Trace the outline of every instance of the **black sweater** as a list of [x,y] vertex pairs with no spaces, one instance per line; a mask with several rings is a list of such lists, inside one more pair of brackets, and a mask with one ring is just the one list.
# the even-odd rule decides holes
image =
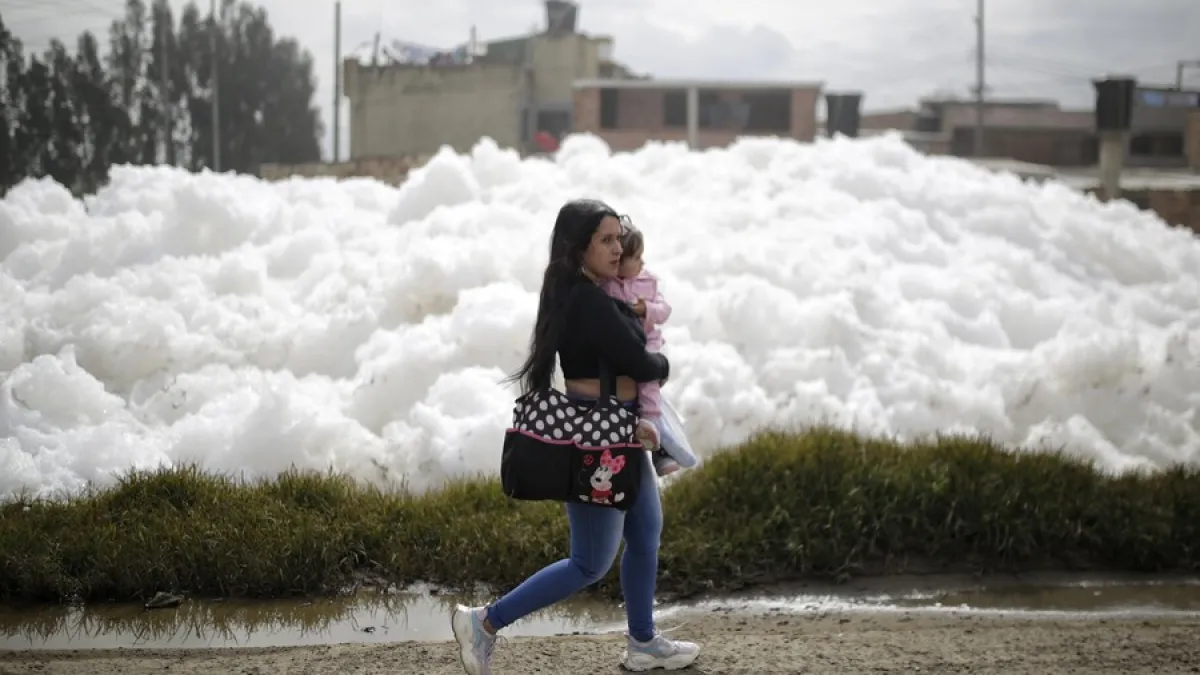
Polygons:
[[627,376],[638,382],[665,380],[669,374],[669,362],[665,356],[647,352],[645,332],[640,319],[627,305],[611,297],[597,285],[584,278],[569,293],[570,299],[565,307],[564,330],[558,351],[560,364],[565,380],[599,378],[599,360],[604,359],[615,376]]

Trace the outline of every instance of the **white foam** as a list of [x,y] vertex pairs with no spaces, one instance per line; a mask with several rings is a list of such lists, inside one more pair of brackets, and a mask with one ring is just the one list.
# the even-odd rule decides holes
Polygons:
[[702,455],[767,425],[827,422],[904,437],[942,430],[979,430],[1010,443],[1058,443],[1113,470],[1200,460],[1200,240],[1124,203],[1104,205],[1059,185],[1035,186],[955,160],[922,157],[893,137],[796,143],[758,138],[701,154],[671,143],[615,156],[595,137],[575,136],[551,159],[524,160],[486,140],[464,157],[444,150],[399,189],[372,181],[292,180],[279,183],[150,167],[117,167],[108,186],[82,202],[51,181],[29,181],[12,189],[0,208],[0,494],[26,487],[42,493],[111,481],[112,471],[192,460],[252,475],[295,466],[348,471],[363,478],[401,480],[420,490],[455,475],[495,472],[513,393],[499,381],[519,364],[528,338],[554,214],[570,196],[598,196],[633,216],[647,233],[647,259],[676,310],[665,330],[674,375],[666,388]]

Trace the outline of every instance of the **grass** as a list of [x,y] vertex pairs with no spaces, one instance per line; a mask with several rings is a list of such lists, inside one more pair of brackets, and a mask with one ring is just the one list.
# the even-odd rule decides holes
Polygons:
[[[665,528],[660,559],[660,592],[677,596],[801,578],[846,579],[854,575],[946,570],[975,572],[1068,569],[1185,573],[1200,569],[1200,470],[1185,468],[1108,477],[1082,461],[1054,453],[1009,451],[980,438],[946,437],[904,445],[830,429],[817,429],[798,434],[762,433],[685,474],[664,494]],[[380,491],[336,475],[290,472],[265,481],[241,481],[189,467],[125,474],[116,485],[53,501],[13,500],[0,505],[0,602],[142,600],[161,590],[228,597],[272,597],[333,592],[364,576],[404,584],[415,580],[461,587],[478,582],[506,589],[567,552],[567,525],[559,504],[508,501],[495,480],[460,481],[424,495]],[[597,592],[619,596],[617,564]]]

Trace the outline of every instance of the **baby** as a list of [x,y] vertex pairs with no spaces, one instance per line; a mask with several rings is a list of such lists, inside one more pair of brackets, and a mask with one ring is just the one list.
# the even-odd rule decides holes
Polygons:
[[[644,239],[642,233],[630,223],[624,223],[621,239],[623,250],[617,278],[604,282],[604,289],[610,296],[629,304],[638,316],[643,317],[647,340],[647,351],[659,352],[665,343],[659,326],[670,317],[672,309],[659,291],[657,278],[643,267]],[[662,401],[659,381],[638,384],[638,394],[641,417],[635,437],[652,452],[653,463],[658,476],[665,476],[678,470],[681,465],[662,448],[671,445],[670,431],[662,421]]]

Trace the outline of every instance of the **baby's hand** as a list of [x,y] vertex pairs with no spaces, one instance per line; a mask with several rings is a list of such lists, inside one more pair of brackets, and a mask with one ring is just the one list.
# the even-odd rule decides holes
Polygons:
[[643,317],[645,316],[647,310],[645,301],[643,298],[639,298],[636,302],[630,303],[636,315]]

